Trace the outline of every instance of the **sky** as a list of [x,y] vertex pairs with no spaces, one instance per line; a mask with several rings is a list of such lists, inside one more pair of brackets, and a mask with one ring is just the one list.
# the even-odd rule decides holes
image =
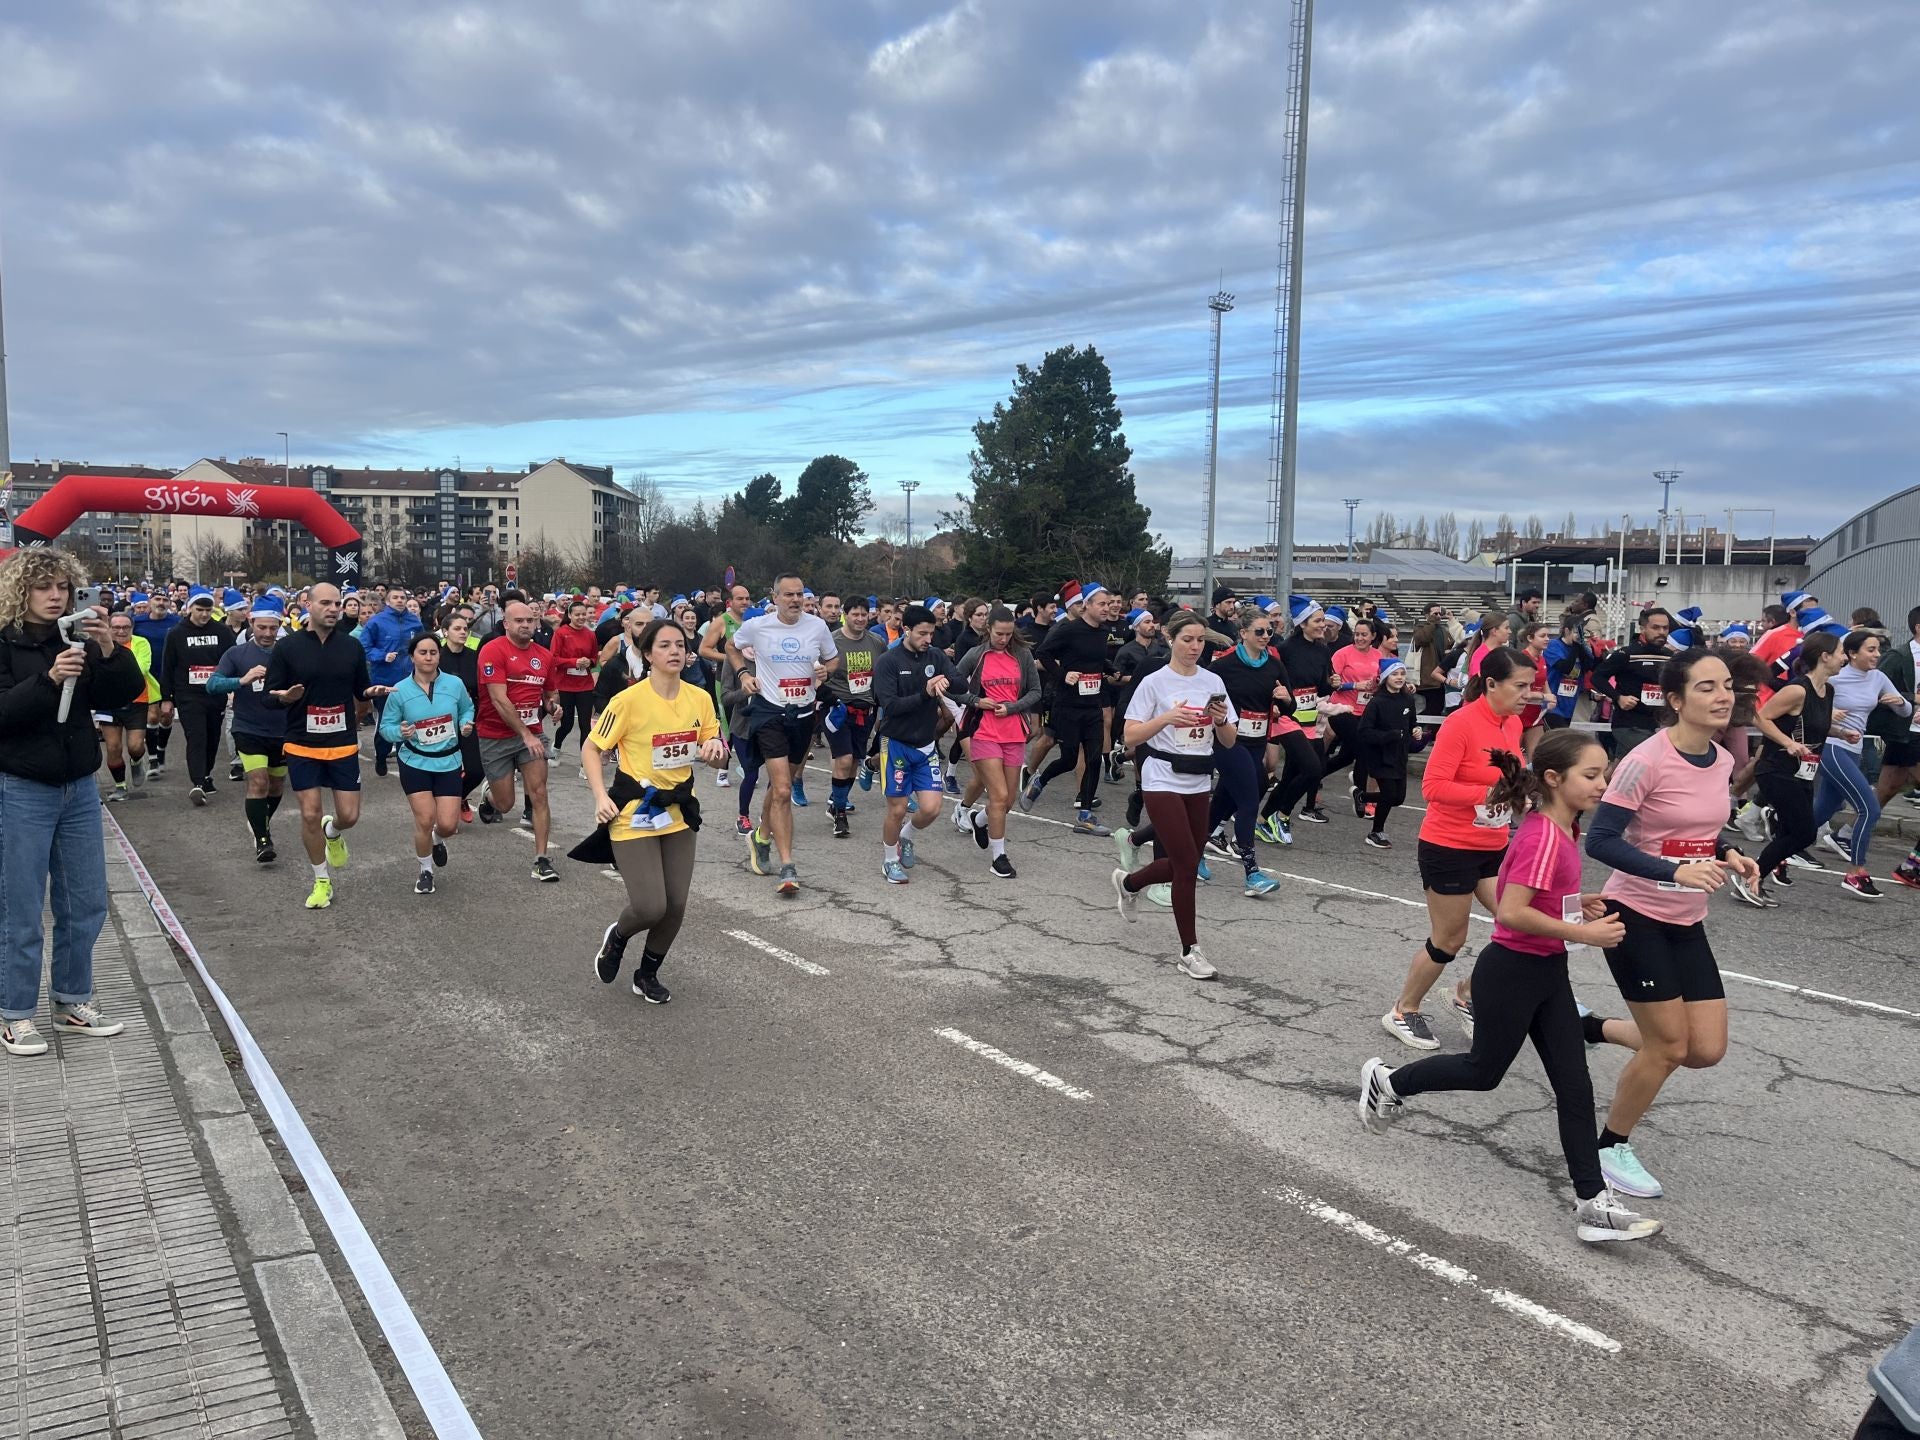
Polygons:
[[[901,512],[900,480],[918,480],[917,531],[966,489],[971,428],[1049,348],[1091,344],[1109,360],[1153,529],[1187,555],[1203,537],[1210,293],[1225,288],[1218,537],[1223,545],[1264,540],[1288,9],[1283,0],[920,3],[916,0],[411,0],[10,0],[0,18],[0,250],[14,457],[182,465],[203,455],[277,455],[286,429],[296,463],[512,466],[558,454],[648,476],[682,505],[838,452],[871,474],[877,531]],[[1586,0],[1320,1],[1311,68],[1297,536],[1327,541],[1380,510],[1612,522],[1658,510],[1654,469],[1680,468],[1676,509],[1772,508],[1777,534],[1823,534],[1867,503],[1912,484],[1920,320],[1920,32],[1910,0],[1590,3]]]

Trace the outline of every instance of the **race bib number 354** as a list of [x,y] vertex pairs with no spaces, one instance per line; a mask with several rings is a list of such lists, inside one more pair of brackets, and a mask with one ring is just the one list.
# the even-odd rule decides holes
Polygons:
[[697,729],[673,732],[655,733],[652,737],[650,764],[654,770],[686,768],[691,764],[697,750],[698,738]]

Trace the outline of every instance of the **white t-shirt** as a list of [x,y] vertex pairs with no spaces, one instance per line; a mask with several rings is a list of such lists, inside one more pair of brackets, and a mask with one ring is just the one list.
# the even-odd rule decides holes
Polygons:
[[732,638],[736,648],[753,651],[761,698],[766,704],[779,708],[812,708],[816,697],[815,665],[837,658],[839,651],[829,626],[818,617],[802,613],[792,625],[783,625],[776,614],[767,614],[742,623]]
[[[1167,665],[1147,676],[1136,686],[1124,718],[1129,721],[1148,721],[1182,703],[1204,710],[1216,696],[1226,700],[1225,686],[1217,675],[1204,669],[1184,677]],[[1176,773],[1167,762],[1149,756],[1142,771],[1142,789],[1183,794],[1203,794],[1212,790],[1212,775]],[[1168,726],[1149,740],[1149,748],[1204,757],[1213,754],[1213,726],[1210,719],[1195,727]],[[1228,725],[1237,725],[1238,714],[1228,699],[1225,718]]]

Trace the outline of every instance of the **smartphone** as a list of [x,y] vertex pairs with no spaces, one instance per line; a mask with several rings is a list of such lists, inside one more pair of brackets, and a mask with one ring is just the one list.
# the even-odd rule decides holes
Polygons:
[[108,604],[104,586],[87,586],[75,592],[73,604],[75,611],[93,608],[104,608]]

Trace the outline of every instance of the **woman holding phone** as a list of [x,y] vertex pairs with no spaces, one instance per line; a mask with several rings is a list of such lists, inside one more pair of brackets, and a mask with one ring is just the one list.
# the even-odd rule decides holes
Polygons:
[[1208,831],[1216,745],[1230,748],[1237,740],[1237,716],[1220,677],[1199,667],[1206,644],[1206,626],[1199,615],[1182,611],[1170,617],[1164,626],[1170,649],[1168,665],[1138,682],[1125,715],[1124,743],[1129,750],[1145,748],[1140,776],[1145,808],[1161,849],[1159,858],[1132,873],[1117,868],[1111,873],[1120,913],[1129,922],[1137,921],[1138,893],[1151,885],[1169,883],[1181,948],[1176,964],[1184,974],[1201,981],[1218,977],[1197,944],[1194,898],[1202,850]]

